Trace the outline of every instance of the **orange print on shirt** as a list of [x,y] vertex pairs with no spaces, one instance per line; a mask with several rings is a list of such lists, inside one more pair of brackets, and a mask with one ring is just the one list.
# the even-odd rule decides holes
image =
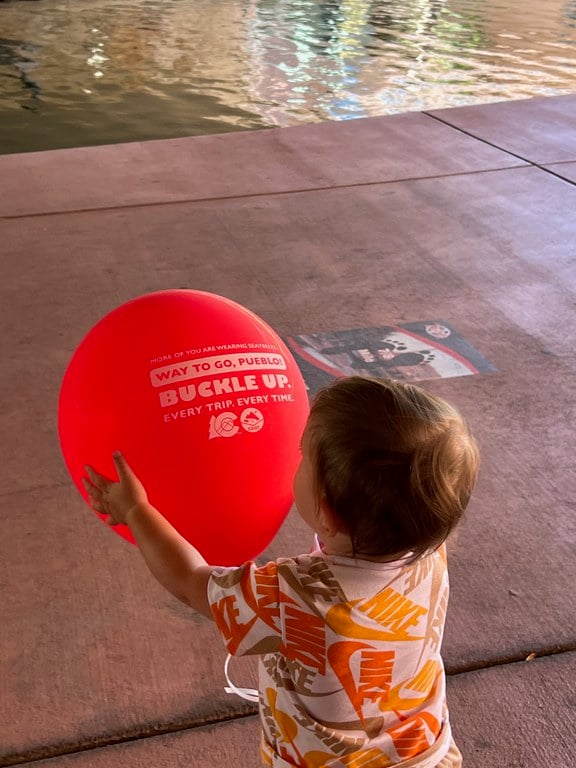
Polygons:
[[[392,763],[389,757],[378,749],[374,748],[362,752],[339,756],[337,761],[348,768],[388,768]],[[304,756],[304,765],[308,768],[324,768],[328,765],[333,764],[336,756],[332,753],[327,753],[320,751],[309,751]]]
[[380,701],[379,708],[383,711],[406,711],[415,709],[434,697],[441,671],[439,663],[434,660],[428,660],[419,671],[414,678],[404,681],[390,690],[386,701]]
[[[295,720],[286,713],[276,708],[277,700],[277,692],[271,688],[266,688],[266,698],[273,717],[278,727],[280,734],[280,741],[290,745],[296,754],[299,761],[302,761],[302,757],[296,746],[295,741],[298,731],[298,726]],[[280,746],[280,752],[286,754],[284,750]]]
[[368,601],[358,606],[360,610],[395,634],[398,639],[411,639],[409,629],[417,625],[422,617],[427,614],[427,609],[413,602],[407,597],[388,587]]
[[391,760],[385,753],[378,749],[373,748],[361,753],[341,757],[342,764],[349,768],[386,768],[392,764]]
[[433,745],[441,729],[439,721],[431,714],[427,712],[423,712],[407,719],[403,722],[388,731],[399,757],[404,761],[420,754]]
[[254,579],[254,589],[250,577],[251,573],[248,568],[243,575],[241,583],[242,593],[246,603],[257,616],[268,626],[278,632],[280,611],[279,604],[284,596],[280,593],[276,566],[275,562],[253,571]]
[[264,765],[268,767],[272,768],[273,764],[272,759],[266,750],[261,746],[259,752],[260,750],[260,756]]
[[426,614],[427,610],[392,590],[388,589],[366,603],[361,604],[357,601],[346,603],[340,603],[330,607],[326,614],[326,623],[335,633],[348,638],[389,642],[421,640],[424,636],[409,634],[408,629],[418,623],[420,617]]
[[[395,655],[394,651],[379,651],[364,643],[349,641],[334,642],[328,649],[328,659],[330,664],[341,683],[361,723],[366,727],[363,711],[363,705],[366,698],[372,702],[386,699],[391,684],[394,659]],[[352,656],[357,652],[361,653],[358,683],[356,682],[351,663]]]
[[222,598],[212,606],[212,611],[218,631],[221,633],[225,641],[229,653],[234,654],[242,641],[256,621],[257,617],[254,617],[246,623],[238,621],[240,614],[236,606],[236,596],[230,595]]

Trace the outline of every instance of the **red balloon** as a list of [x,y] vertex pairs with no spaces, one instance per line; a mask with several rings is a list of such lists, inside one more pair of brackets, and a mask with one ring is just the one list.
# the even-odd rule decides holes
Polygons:
[[[120,449],[147,489],[149,500],[211,564],[233,565],[258,556],[274,537],[292,504],[292,480],[299,461],[299,443],[309,410],[306,386],[295,361],[278,335],[259,317],[231,300],[205,292],[189,290],[167,290],[138,297],[107,314],[83,339],[68,365],[60,391],[58,421],[60,442],[66,465],[79,492],[89,501],[81,481],[86,463],[110,478],[116,478],[111,453]],[[112,529],[129,541],[134,541],[126,525]]]

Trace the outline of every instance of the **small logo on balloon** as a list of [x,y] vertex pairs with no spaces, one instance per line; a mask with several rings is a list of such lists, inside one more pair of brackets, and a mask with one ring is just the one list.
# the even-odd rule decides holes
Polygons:
[[239,428],[235,423],[237,416],[236,414],[229,412],[224,412],[216,416],[212,416],[210,420],[209,433],[209,440],[218,437],[233,437],[239,432]]
[[242,413],[240,417],[241,424],[246,431],[251,432],[257,432],[261,430],[264,424],[264,417],[261,411],[255,408],[247,408]]

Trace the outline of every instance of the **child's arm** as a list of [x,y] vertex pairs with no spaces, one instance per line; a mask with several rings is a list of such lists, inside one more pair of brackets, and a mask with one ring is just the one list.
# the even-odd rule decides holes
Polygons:
[[90,481],[84,479],[84,484],[95,510],[110,515],[109,525],[124,524],[128,525],[151,572],[161,584],[177,598],[209,618],[213,619],[207,596],[207,584],[213,569],[206,562],[200,553],[177,532],[173,527],[148,501],[146,492],[142,484],[120,454],[113,455],[120,482],[109,481],[90,467],[86,467]]

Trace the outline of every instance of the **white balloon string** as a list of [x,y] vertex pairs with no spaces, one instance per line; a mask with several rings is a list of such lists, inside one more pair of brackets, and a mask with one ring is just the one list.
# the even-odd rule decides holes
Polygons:
[[228,685],[224,689],[226,693],[233,694],[245,700],[258,703],[259,699],[259,695],[256,689],[238,687],[231,681],[228,670],[229,662],[232,657],[229,653],[224,665],[224,672]]

